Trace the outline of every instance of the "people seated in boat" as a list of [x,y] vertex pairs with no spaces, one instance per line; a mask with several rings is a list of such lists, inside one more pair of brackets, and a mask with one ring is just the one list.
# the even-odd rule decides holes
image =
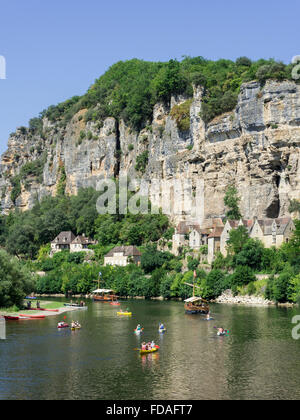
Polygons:
[[155,347],[155,343],[152,339],[151,346],[151,348],[154,349]]
[[82,307],[86,304],[82,301],[80,303],[81,308]]
[[219,328],[218,329],[218,333],[220,334],[224,334],[225,332],[225,330],[221,327]]

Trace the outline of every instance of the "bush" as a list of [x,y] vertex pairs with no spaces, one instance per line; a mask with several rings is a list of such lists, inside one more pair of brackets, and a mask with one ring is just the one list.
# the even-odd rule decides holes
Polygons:
[[232,285],[239,286],[247,285],[252,282],[253,282],[257,279],[256,278],[251,268],[247,266],[237,266],[232,276],[231,277]]
[[190,128],[190,110],[192,103],[193,100],[191,99],[179,105],[175,105],[172,109],[170,113],[171,117],[176,121],[177,126],[179,130],[184,132],[189,130]]
[[137,156],[136,161],[135,169],[140,172],[143,173],[145,172],[148,162],[149,158],[149,153],[148,151],[144,151],[142,154]]

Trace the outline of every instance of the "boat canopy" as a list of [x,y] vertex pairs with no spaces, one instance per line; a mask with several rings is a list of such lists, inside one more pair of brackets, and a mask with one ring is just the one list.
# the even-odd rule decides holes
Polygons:
[[199,297],[192,297],[187,299],[183,302],[190,303],[199,301],[203,301],[203,299]]
[[96,293],[94,294],[101,293],[109,293],[113,292],[113,290],[107,289],[97,289],[95,290],[91,293]]

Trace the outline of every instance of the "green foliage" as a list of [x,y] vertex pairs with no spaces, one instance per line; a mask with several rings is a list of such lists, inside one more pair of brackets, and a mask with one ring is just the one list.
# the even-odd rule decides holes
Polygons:
[[18,175],[12,178],[11,179],[12,188],[11,192],[10,197],[13,203],[15,204],[18,197],[20,196],[21,192],[21,185],[20,176]]
[[291,277],[293,278],[290,278],[288,289],[288,299],[293,302],[295,303],[299,303],[300,295],[300,274],[296,275]]
[[226,213],[226,218],[230,220],[237,220],[241,219],[242,216],[240,211],[239,208],[240,196],[239,198],[238,193],[236,187],[232,185],[229,185],[225,193],[224,202],[225,205],[228,209]]
[[202,290],[202,297],[205,299],[214,299],[221,295],[223,291],[224,291],[226,287],[225,282],[225,275],[221,270],[217,269],[213,269],[207,276],[201,284]]
[[249,284],[251,282],[255,282],[256,278],[251,268],[247,266],[245,266],[239,265],[241,266],[237,266],[232,276],[231,277],[231,284],[234,286],[241,286]]
[[148,164],[149,156],[149,151],[144,151],[143,153],[137,156],[136,161],[135,169],[140,172],[143,173],[144,173]]
[[230,230],[229,235],[229,239],[227,243],[227,248],[230,255],[236,255],[241,252],[245,244],[248,242],[249,238],[247,229],[243,226],[239,226],[237,227],[239,228]]
[[152,244],[154,245],[147,245],[143,253],[142,252],[141,262],[141,266],[145,272],[145,273],[149,273],[153,271],[158,268],[161,268],[163,265],[165,263],[173,258],[172,254],[165,252],[158,251],[156,245]]
[[60,176],[59,181],[57,187],[57,194],[58,196],[62,196],[65,194],[66,182],[67,177],[66,175],[65,168],[63,165],[60,169]]
[[264,246],[259,240],[249,239],[244,243],[240,252],[235,255],[234,260],[235,265],[242,265],[247,266],[256,271],[259,271],[262,267],[262,260],[264,252]]
[[192,99],[190,99],[179,105],[175,105],[172,109],[170,114],[171,116],[176,122],[179,130],[185,132],[183,131],[188,131],[190,128],[190,110],[192,103]]
[[290,200],[290,203],[288,211],[291,213],[296,212],[300,212],[300,203],[299,201],[294,199],[295,200]]
[[31,293],[34,289],[34,280],[31,274],[27,271],[25,267],[21,265],[19,261],[15,258],[13,258],[7,254],[4,250],[0,250],[0,307],[8,307],[15,305],[21,308],[23,300],[27,294]]
[[[40,118],[47,117],[51,122],[60,121],[64,127],[79,110],[87,109],[85,117],[86,122],[92,120],[102,124],[106,117],[121,118],[135,130],[139,130],[148,125],[152,118],[154,104],[160,101],[170,104],[171,95],[184,94],[188,97],[192,97],[193,92],[192,85],[205,87],[202,115],[205,121],[208,122],[221,113],[231,111],[236,104],[238,94],[242,83],[253,80],[257,78],[263,83],[268,79],[282,80],[284,78],[291,79],[291,74],[289,66],[270,60],[260,60],[253,62],[245,57],[238,58],[235,62],[223,59],[216,61],[206,60],[202,57],[186,57],[180,62],[173,60],[166,62],[148,62],[136,59],[116,63],[92,85],[86,94],[80,97],[76,96],[56,106],[51,106],[40,114]],[[40,123],[36,121],[34,127]]]

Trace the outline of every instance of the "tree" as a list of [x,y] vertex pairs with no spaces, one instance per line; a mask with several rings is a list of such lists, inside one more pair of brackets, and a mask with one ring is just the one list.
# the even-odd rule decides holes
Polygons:
[[221,295],[222,293],[225,289],[225,275],[221,270],[217,269],[213,269],[207,276],[202,284],[202,295],[204,299],[214,299]]
[[244,244],[240,252],[235,255],[234,260],[236,265],[243,265],[251,267],[254,270],[260,270],[262,266],[262,261],[264,253],[264,247],[262,243],[258,240],[252,239],[248,239]]
[[230,185],[227,189],[225,193],[224,202],[225,205],[228,209],[226,213],[226,217],[230,220],[237,220],[241,219],[242,216],[239,207],[240,198],[238,197],[238,193],[236,187],[232,185]]
[[227,245],[228,251],[231,256],[236,255],[241,252],[244,246],[249,239],[248,230],[244,226],[240,226],[236,229],[232,229],[229,233],[229,239],[227,243]]
[[20,262],[15,258],[13,258],[7,254],[4,250],[0,250],[0,307],[9,307],[14,305],[21,307],[24,299],[27,294],[31,293],[34,289],[34,280],[32,276]]

